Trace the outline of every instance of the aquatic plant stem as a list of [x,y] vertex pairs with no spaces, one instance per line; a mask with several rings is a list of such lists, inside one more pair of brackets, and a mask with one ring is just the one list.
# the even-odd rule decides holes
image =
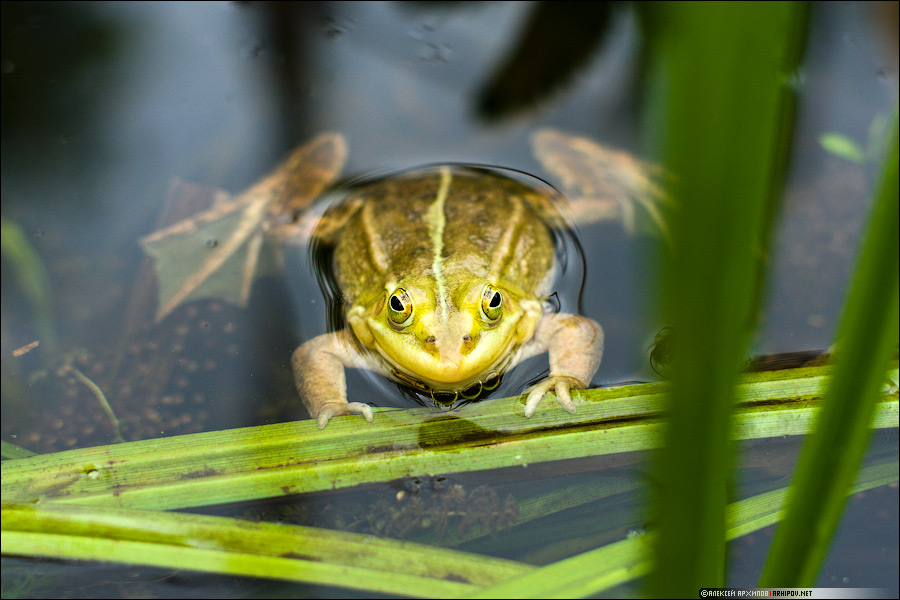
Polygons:
[[76,378],[89,388],[96,398],[102,409],[109,419],[113,430],[113,440],[116,442],[125,442],[120,433],[119,422],[104,393],[100,387],[89,378],[82,373],[79,369],[73,366],[69,366]]

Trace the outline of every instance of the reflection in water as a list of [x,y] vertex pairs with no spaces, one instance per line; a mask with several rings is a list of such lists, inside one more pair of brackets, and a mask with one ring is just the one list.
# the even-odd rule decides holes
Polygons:
[[585,68],[612,27],[616,3],[572,2],[538,2],[533,4],[526,24],[505,60],[479,92],[477,106],[479,112],[485,119],[498,120],[526,110],[568,84]]

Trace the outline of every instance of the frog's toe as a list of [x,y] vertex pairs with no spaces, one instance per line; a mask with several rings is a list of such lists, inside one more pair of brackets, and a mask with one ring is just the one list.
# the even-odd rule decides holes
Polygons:
[[545,394],[552,386],[552,380],[546,379],[533,387],[528,394],[525,405],[525,411],[524,413],[526,417],[531,417]]
[[530,391],[526,399],[525,410],[525,416],[531,418],[546,393],[552,389],[555,389],[557,401],[564,409],[571,414],[576,413],[576,407],[571,398],[570,390],[573,382],[565,377],[550,377],[535,385]]
[[347,409],[348,413],[354,413],[362,415],[366,420],[368,422],[373,422],[374,417],[372,409],[368,404],[357,402],[348,403]]
[[318,413],[316,417],[318,429],[324,429],[332,417],[342,415],[354,413],[362,415],[368,422],[373,422],[374,416],[371,407],[366,404],[358,402],[350,403],[335,403],[325,405]]
[[570,384],[568,380],[564,379],[561,379],[556,382],[555,389],[558,403],[570,414],[576,414],[576,408],[571,398],[570,391]]
[[316,417],[317,421],[317,426],[320,430],[325,428],[329,421],[331,417],[335,415],[338,409],[337,405],[329,405],[320,410]]

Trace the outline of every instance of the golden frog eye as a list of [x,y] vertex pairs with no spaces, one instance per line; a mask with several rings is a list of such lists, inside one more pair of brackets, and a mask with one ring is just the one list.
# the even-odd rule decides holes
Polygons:
[[482,314],[487,321],[491,322],[495,322],[501,317],[503,300],[499,290],[488,284],[484,289],[481,304]]
[[392,323],[402,326],[408,325],[412,322],[413,310],[412,301],[406,290],[402,288],[397,288],[390,296],[388,302],[388,317]]

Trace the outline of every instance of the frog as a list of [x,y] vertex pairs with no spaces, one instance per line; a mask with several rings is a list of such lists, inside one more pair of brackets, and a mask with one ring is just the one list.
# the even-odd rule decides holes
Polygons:
[[[633,219],[623,207],[641,203],[653,214],[655,204],[645,199],[655,193],[647,167],[626,154],[609,152],[589,139],[544,129],[531,139],[538,159],[558,175],[575,200],[566,207],[564,198],[553,186],[511,170],[463,164],[440,164],[403,171],[355,185],[323,213],[312,209],[313,202],[338,177],[346,155],[346,142],[340,133],[324,133],[294,151],[278,169],[235,199],[225,197],[192,221],[177,223],[142,240],[146,249],[159,260],[165,255],[160,249],[168,238],[198,234],[230,216],[234,232],[179,285],[171,284],[160,298],[159,320],[183,302],[223,288],[208,282],[221,265],[238,260],[239,283],[230,300],[244,303],[265,241],[276,248],[298,243],[322,244],[330,248],[346,326],[303,342],[292,354],[291,363],[298,394],[320,430],[337,416],[359,415],[371,423],[375,416],[369,404],[348,401],[345,369],[367,369],[433,398],[474,398],[495,387],[501,376],[526,359],[547,353],[550,374],[526,391],[523,414],[530,418],[551,390],[564,411],[576,413],[573,391],[588,388],[605,351],[602,326],[587,316],[545,310],[558,270],[553,236],[568,225],[620,218]],[[283,257],[275,251],[275,262],[283,266]]]
[[310,339],[295,350],[292,361],[298,392],[321,428],[334,416],[356,412],[370,421],[374,416],[368,404],[347,402],[344,368],[365,368],[435,397],[475,395],[521,361],[538,354],[549,353],[550,375],[527,392],[524,414],[531,417],[547,391],[555,390],[558,403],[569,412],[575,412],[570,390],[586,388],[599,366],[603,351],[603,330],[595,320],[569,313],[545,313],[543,301],[550,293],[556,270],[553,228],[562,217],[554,209],[555,197],[547,190],[498,170],[459,165],[440,165],[396,174],[355,188],[340,204],[339,217],[322,220],[314,236],[333,247],[333,261],[349,327]]

